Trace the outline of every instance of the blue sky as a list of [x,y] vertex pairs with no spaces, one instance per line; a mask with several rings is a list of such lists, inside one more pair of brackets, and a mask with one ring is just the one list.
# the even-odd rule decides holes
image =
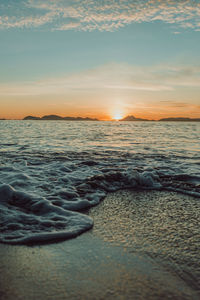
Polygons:
[[122,115],[131,114],[152,118],[156,118],[168,116],[186,116],[200,117],[200,1],[145,1],[126,1],[122,0],[102,1],[77,0],[73,1],[34,0],[24,1],[1,1],[0,6],[0,117],[21,118],[27,114],[43,115],[49,113],[55,113],[65,115],[73,115],[92,116],[108,119],[117,113]]

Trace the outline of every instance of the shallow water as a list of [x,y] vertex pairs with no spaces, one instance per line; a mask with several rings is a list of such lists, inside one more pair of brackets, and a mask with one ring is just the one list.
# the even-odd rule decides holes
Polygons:
[[145,189],[165,189],[183,192],[200,198],[200,123],[160,122],[93,122],[47,121],[0,121],[0,215],[1,235],[0,242],[11,243],[29,243],[58,240],[73,237],[93,227],[93,221],[89,216],[76,212],[97,205],[105,196],[109,192],[124,188]]
[[97,207],[91,209],[90,214],[94,219],[95,224],[93,229],[93,233],[105,241],[117,246],[123,245],[124,249],[129,253],[137,254],[138,258],[146,256],[165,268],[166,272],[170,272],[171,276],[176,276],[180,279],[188,286],[195,290],[200,292],[200,254],[199,250],[200,240],[200,232],[199,228],[200,218],[200,201],[188,195],[181,195],[175,192],[155,191],[119,191],[116,193],[110,193],[102,203]]
[[200,214],[200,202],[193,197],[172,192],[158,191],[119,191],[114,193],[110,193],[100,205],[90,209],[89,213],[94,219],[94,225],[93,229],[76,239],[72,239],[65,242],[32,247],[22,246],[0,245],[0,254],[3,258],[0,262],[0,288],[1,300],[27,299],[32,300],[54,299],[58,300],[69,299],[149,299],[198,300],[200,295],[199,240],[195,233],[198,229]]

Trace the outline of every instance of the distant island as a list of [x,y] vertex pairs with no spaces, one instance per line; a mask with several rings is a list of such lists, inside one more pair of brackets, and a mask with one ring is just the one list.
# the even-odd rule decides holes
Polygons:
[[[162,118],[158,120],[153,120],[142,118],[138,118],[132,115],[129,115],[117,121],[123,121],[133,122],[144,121],[151,122],[149,121],[158,122],[200,122],[200,118],[179,117],[174,117]],[[25,117],[21,120],[43,120],[70,121],[100,121],[100,120],[96,118],[84,117],[69,117],[71,116],[62,117],[58,115],[46,115],[42,117],[38,117],[30,115]],[[10,119],[0,118],[1,122],[3,120],[8,120]],[[112,121],[116,121],[117,120],[110,120]]]
[[132,115],[128,116],[124,118],[119,120],[120,121],[149,121],[151,120],[141,118],[137,118]]
[[[178,122],[200,122],[200,118],[192,118],[176,117],[170,117],[168,118],[163,118],[156,121],[158,122],[162,122],[164,121],[169,122],[173,121]],[[156,120],[151,120],[147,119],[137,118],[132,115],[131,115],[129,116],[128,116],[124,118],[119,120],[120,121],[154,121]]]
[[158,121],[168,121],[166,122],[170,121],[174,121],[185,122],[200,122],[200,118],[186,118],[180,117],[174,118],[170,117],[172,118],[163,118]]
[[70,121],[99,121],[98,119],[94,118],[84,117],[86,118],[82,117],[63,117],[56,115],[46,115],[44,116],[40,118],[40,117],[31,116],[27,116],[22,120],[53,120]]

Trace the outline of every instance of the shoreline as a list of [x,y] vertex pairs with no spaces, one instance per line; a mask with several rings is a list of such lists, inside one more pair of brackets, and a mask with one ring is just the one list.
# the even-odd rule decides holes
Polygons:
[[95,219],[93,229],[74,239],[58,243],[39,246],[15,246],[0,244],[0,254],[2,259],[0,263],[0,291],[2,300],[69,299],[198,299],[198,272],[196,268],[200,259],[197,244],[196,228],[200,205],[196,198],[172,192],[148,191],[119,191],[110,194],[97,206],[91,209],[88,214]]

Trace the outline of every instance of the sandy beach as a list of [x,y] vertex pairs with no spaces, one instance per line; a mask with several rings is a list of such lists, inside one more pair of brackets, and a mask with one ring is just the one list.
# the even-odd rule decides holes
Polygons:
[[88,212],[90,216],[94,218],[94,228],[74,239],[52,244],[32,246],[13,246],[0,244],[0,290],[1,300],[70,299],[199,299],[199,280],[200,276],[199,232],[200,205],[199,200],[185,195],[170,192],[148,191],[119,191],[108,195],[102,203]]

